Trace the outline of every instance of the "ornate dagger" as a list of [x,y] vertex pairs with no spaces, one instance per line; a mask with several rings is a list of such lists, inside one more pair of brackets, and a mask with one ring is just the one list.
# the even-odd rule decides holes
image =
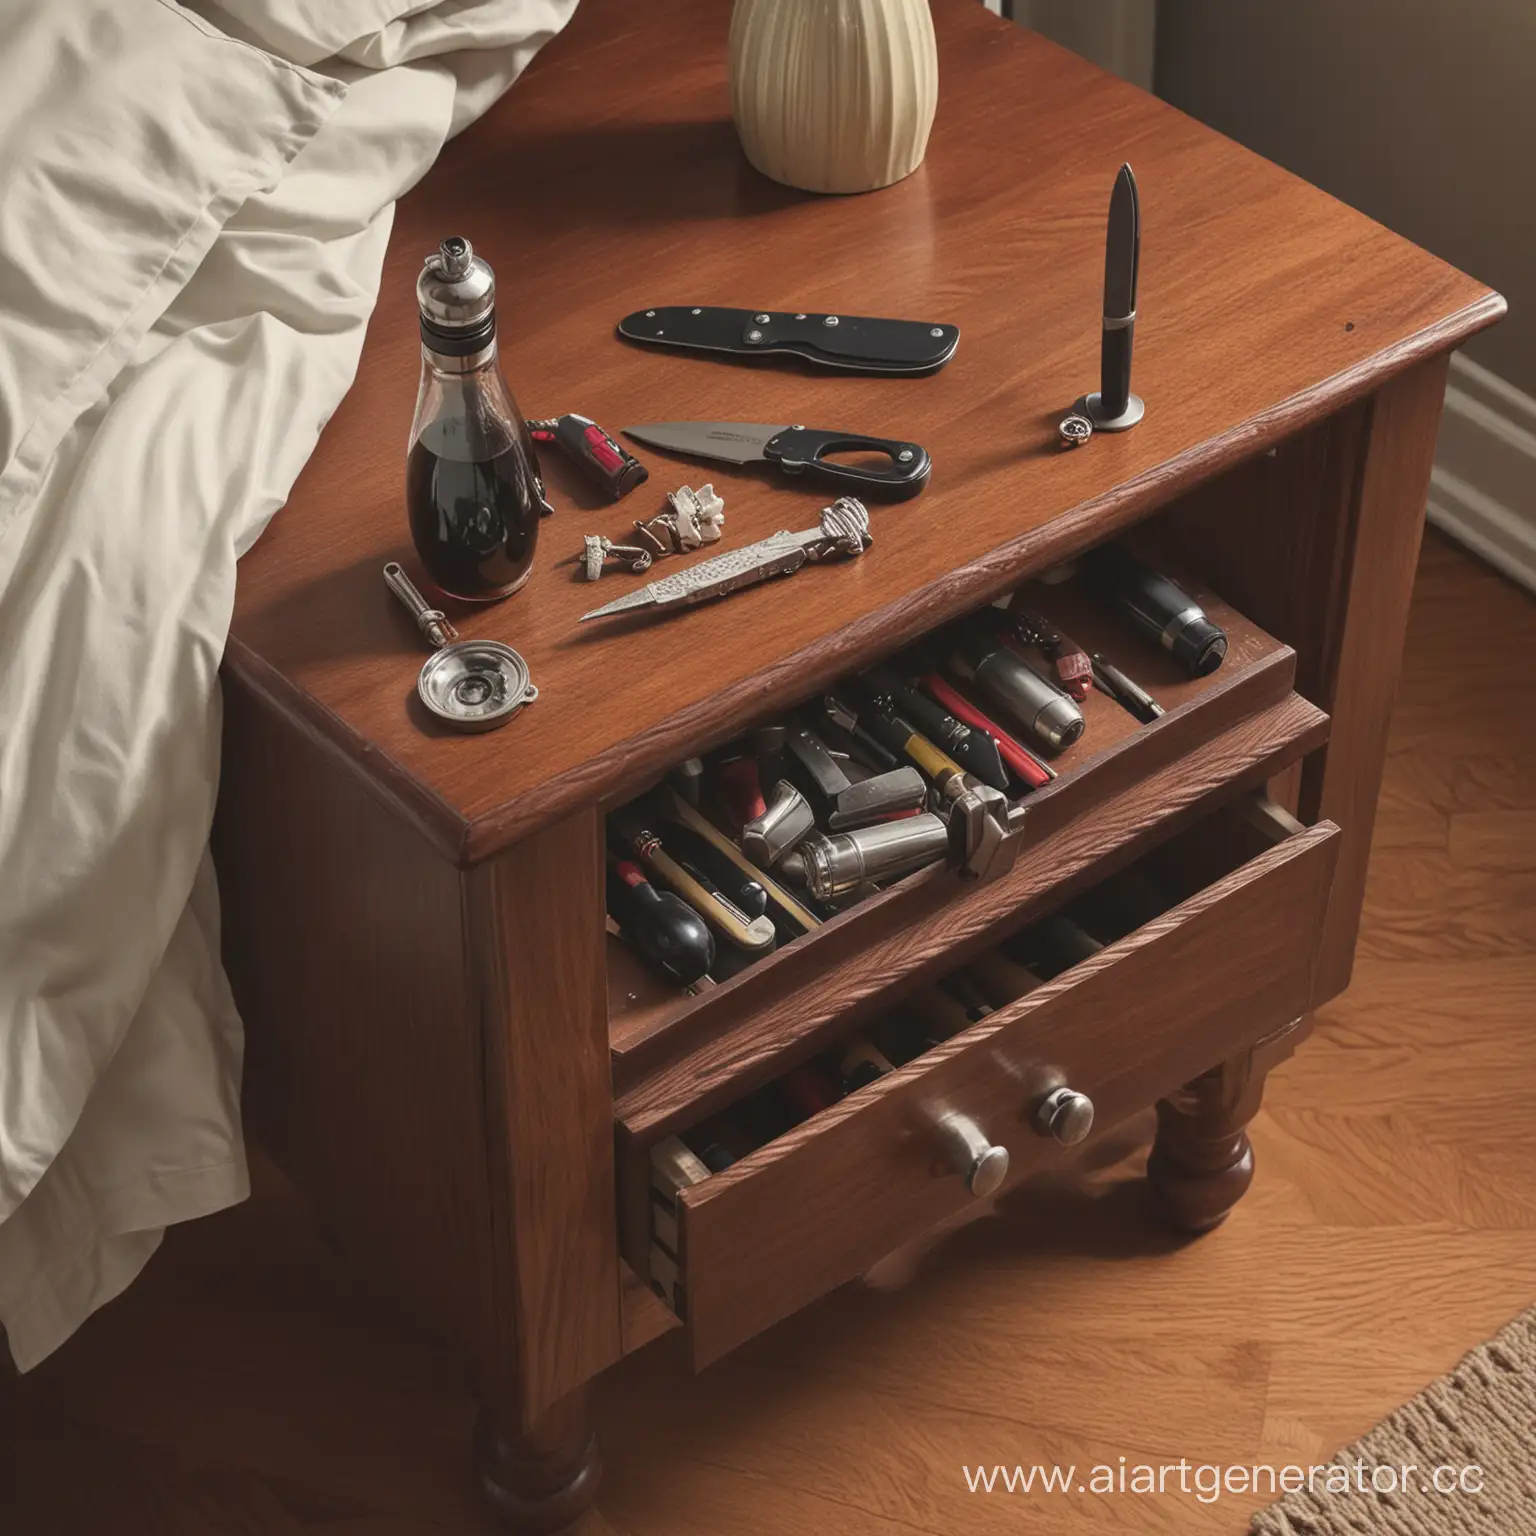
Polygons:
[[795,532],[781,531],[751,545],[716,556],[668,576],[582,616],[583,621],[646,608],[680,608],[690,606],[799,570],[805,563],[821,561],[837,554],[858,555],[872,543],[867,508],[855,498],[843,497],[822,511],[819,528]]

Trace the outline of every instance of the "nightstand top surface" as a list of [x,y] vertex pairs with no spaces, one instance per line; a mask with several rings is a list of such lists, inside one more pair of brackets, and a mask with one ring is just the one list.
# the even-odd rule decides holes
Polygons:
[[[969,0],[934,0],[942,96],[925,166],[902,184],[864,197],[822,198],[776,186],[747,166],[730,120],[723,0],[582,0],[572,23],[495,109],[458,139],[399,207],[357,379],[271,529],[242,562],[227,666],[334,745],[454,857],[478,860],[564,812],[641,782],[696,747],[1010,587],[1020,574],[1102,536],[1498,319],[1504,303],[1486,287],[1250,152]],[[936,467],[917,500],[871,507],[875,543],[868,553],[647,625],[577,625],[579,614],[630,590],[638,579],[618,572],[591,586],[573,575],[583,533],[620,537],[679,485],[712,481],[726,500],[725,550],[783,528],[809,528],[835,491],[635,447],[652,478],[618,505],[606,504],[551,450],[543,465],[557,513],[543,523],[532,580],[506,603],[451,614],[463,634],[509,642],[527,658],[541,698],[498,732],[460,737],[436,728],[413,695],[425,649],[379,573],[394,558],[418,575],[403,508],[405,446],[419,371],[413,284],[424,255],[447,233],[465,233],[498,272],[502,367],[528,416],[581,412],[614,431],[633,422],[691,419],[791,422],[906,438],[928,447]],[[952,363],[928,378],[871,378],[641,349],[616,338],[614,324],[632,310],[681,302],[834,311],[956,322],[963,335]],[[1056,423],[1082,391],[1096,386],[1105,220],[1112,177],[1124,159],[1139,177],[1143,231],[1134,386],[1149,408],[1138,429],[1062,453]]]

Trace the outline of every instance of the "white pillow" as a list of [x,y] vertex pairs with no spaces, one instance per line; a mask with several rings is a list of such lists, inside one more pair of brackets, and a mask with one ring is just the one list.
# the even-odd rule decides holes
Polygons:
[[28,501],[60,439],[109,386],[124,361],[196,267],[227,218],[254,192],[272,186],[345,95],[345,88],[229,38],[167,0],[47,0],[46,4],[0,6],[0,532]]

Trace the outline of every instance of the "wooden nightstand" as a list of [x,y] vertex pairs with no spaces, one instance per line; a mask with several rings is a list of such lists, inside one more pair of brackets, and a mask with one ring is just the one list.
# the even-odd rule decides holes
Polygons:
[[[247,1116],[356,1262],[460,1352],[483,1402],[478,1476],[492,1508],[525,1530],[557,1529],[590,1502],[598,1473],[583,1401],[591,1377],[680,1320],[700,1364],[839,1284],[972,1200],[950,1115],[968,1120],[974,1148],[1007,1150],[1009,1183],[1071,1154],[1044,1103],[1061,1086],[1092,1100],[1098,1129],[1159,1104],[1152,1172],[1175,1220],[1195,1230],[1217,1223],[1253,1176],[1244,1124],[1312,1008],[1346,985],[1449,349],[1503,313],[1498,295],[1176,112],[964,0],[936,0],[944,92],[927,165],[905,184],[867,198],[819,200],[764,182],[742,161],[728,116],[724,7],[715,0],[585,0],[570,28],[401,205],[358,378],[283,512],[244,563],[227,661],[224,776],[217,839],[228,963],[249,1033]],[[1167,716],[1138,729],[1101,698],[1056,781],[1015,808],[1009,852],[980,881],[939,866],[899,883],[720,986],[687,997],[653,985],[604,930],[602,815],[687,756],[713,747],[1133,523],[1167,555],[1233,634],[1227,664],[1206,680],[1157,677]],[[379,577],[387,559],[410,559],[401,491],[418,347],[412,285],[423,256],[448,232],[468,234],[499,273],[503,362],[529,414],[579,410],[610,426],[666,418],[805,421],[920,440],[937,466],[919,500],[876,509],[869,555],[651,626],[578,627],[594,596],[567,563],[588,530],[617,534],[675,484],[712,479],[728,500],[727,546],[814,521],[818,492],[647,454],[653,482],[616,508],[548,462],[556,502],[529,586],[507,604],[454,617],[466,634],[509,641],[529,660],[541,698],[502,732],[463,738],[436,730],[413,699],[420,644]],[[1167,897],[1098,952],[711,1178],[652,1199],[651,1148],[872,1021],[920,987],[1130,866],[1155,870]],[[843,377],[640,351],[612,332],[628,310],[684,301],[827,307],[954,320],[963,330],[955,361],[927,379]],[[1096,372],[1105,197],[1120,160],[1135,164],[1145,217],[1135,386],[1149,404],[1141,427],[1062,454],[1055,424]]]

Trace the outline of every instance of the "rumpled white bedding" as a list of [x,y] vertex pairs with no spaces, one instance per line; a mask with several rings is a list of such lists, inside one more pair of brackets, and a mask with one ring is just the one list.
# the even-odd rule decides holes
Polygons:
[[183,8],[167,0],[51,0],[0,16],[0,1319],[18,1368],[31,1368],[141,1271],[168,1225],[233,1204],[248,1192],[238,1107],[242,1031],[220,966],[217,895],[207,848],[219,758],[218,668],[232,608],[236,563],[279,507],[354,373],[397,198],[426,171],[447,137],[483,112],[569,17],[577,0],[221,0]]

